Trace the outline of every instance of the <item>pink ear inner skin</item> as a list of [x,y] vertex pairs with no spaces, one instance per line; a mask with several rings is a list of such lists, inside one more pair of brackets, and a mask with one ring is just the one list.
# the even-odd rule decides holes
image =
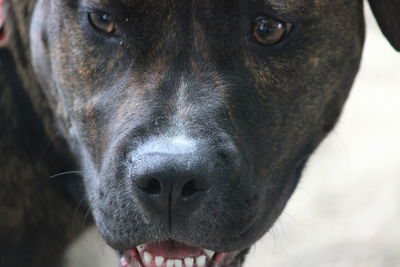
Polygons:
[[0,47],[2,47],[6,45],[7,37],[4,25],[5,23],[5,13],[3,7],[3,0],[0,0]]

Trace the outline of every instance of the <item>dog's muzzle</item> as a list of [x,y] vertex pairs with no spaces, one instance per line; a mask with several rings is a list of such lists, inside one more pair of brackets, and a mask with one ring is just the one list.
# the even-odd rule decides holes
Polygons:
[[[148,216],[157,218],[163,224],[163,228],[175,232],[184,224],[188,224],[190,217],[195,215],[201,205],[213,196],[210,192],[216,184],[220,177],[229,175],[226,161],[229,156],[224,154],[218,146],[211,146],[204,141],[198,141],[181,136],[176,137],[158,137],[144,143],[136,148],[133,152],[129,153],[129,163],[127,167],[132,186],[140,206]],[[121,263],[122,267],[183,267],[230,266],[238,252],[220,253],[204,248],[191,246],[171,239],[158,242],[139,245],[135,248],[122,252]]]

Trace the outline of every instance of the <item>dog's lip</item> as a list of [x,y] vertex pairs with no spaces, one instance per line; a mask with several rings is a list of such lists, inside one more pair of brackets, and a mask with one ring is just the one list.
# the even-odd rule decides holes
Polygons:
[[121,266],[124,267],[203,267],[207,266],[218,267],[227,267],[231,265],[240,251],[234,252],[224,252],[226,253],[216,252],[204,248],[191,246],[172,240],[159,242],[140,245],[133,249],[124,252],[121,258]]

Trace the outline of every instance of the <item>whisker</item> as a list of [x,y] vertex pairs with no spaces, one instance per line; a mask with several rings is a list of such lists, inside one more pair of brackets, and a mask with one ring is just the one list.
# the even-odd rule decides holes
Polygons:
[[77,206],[74,211],[72,222],[72,226],[74,227],[76,222],[75,220],[77,219],[78,213],[79,210],[82,204],[87,200],[85,195],[84,198],[83,196],[79,202],[78,202]]
[[80,229],[84,230],[86,222],[87,217],[89,216],[91,211],[89,206],[86,210],[83,220],[82,225],[81,227],[83,227]]
[[86,172],[84,171],[67,171],[69,172],[64,172],[53,175],[48,178],[51,179],[61,176],[71,174],[80,174]]

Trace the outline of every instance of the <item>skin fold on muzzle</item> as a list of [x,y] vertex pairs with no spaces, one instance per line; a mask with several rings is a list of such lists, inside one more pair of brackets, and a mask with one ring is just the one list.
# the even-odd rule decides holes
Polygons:
[[[121,255],[122,267],[234,267],[241,266],[249,248],[273,226],[294,190],[310,155],[335,125],[358,70],[364,39],[363,1],[277,0],[206,0],[202,1],[172,0],[159,1],[153,0],[12,0],[5,3],[7,43],[1,50],[0,64],[4,98],[16,105],[0,104],[6,107],[0,118],[21,122],[6,131],[4,141],[21,148],[33,143],[24,156],[14,154],[13,158],[35,158],[35,163],[25,165],[44,178],[78,164],[82,178],[66,179],[58,184],[40,184],[44,196],[60,206],[36,213],[37,220],[27,220],[29,227],[19,224],[20,229],[44,229],[36,232],[44,238],[29,242],[25,255],[34,266],[54,266],[65,248],[79,232],[67,227],[70,217],[86,217],[79,211],[72,215],[76,201],[85,202],[104,240]],[[399,5],[397,0],[382,2],[370,0],[371,5],[384,33],[395,48],[399,49]],[[39,252],[50,233],[63,233],[51,256]],[[13,177],[23,177],[26,185],[36,183],[24,177],[33,177],[13,166]],[[22,234],[6,247],[19,248],[30,236]],[[18,257],[10,256],[5,266],[24,266]],[[31,126],[35,135],[16,138],[15,132],[21,133]],[[30,207],[21,204],[21,214],[29,214]],[[48,157],[36,156],[47,145]],[[24,106],[20,113],[10,116],[19,106]],[[22,203],[40,203],[33,201],[28,197]],[[11,228],[0,219],[0,226]]]

